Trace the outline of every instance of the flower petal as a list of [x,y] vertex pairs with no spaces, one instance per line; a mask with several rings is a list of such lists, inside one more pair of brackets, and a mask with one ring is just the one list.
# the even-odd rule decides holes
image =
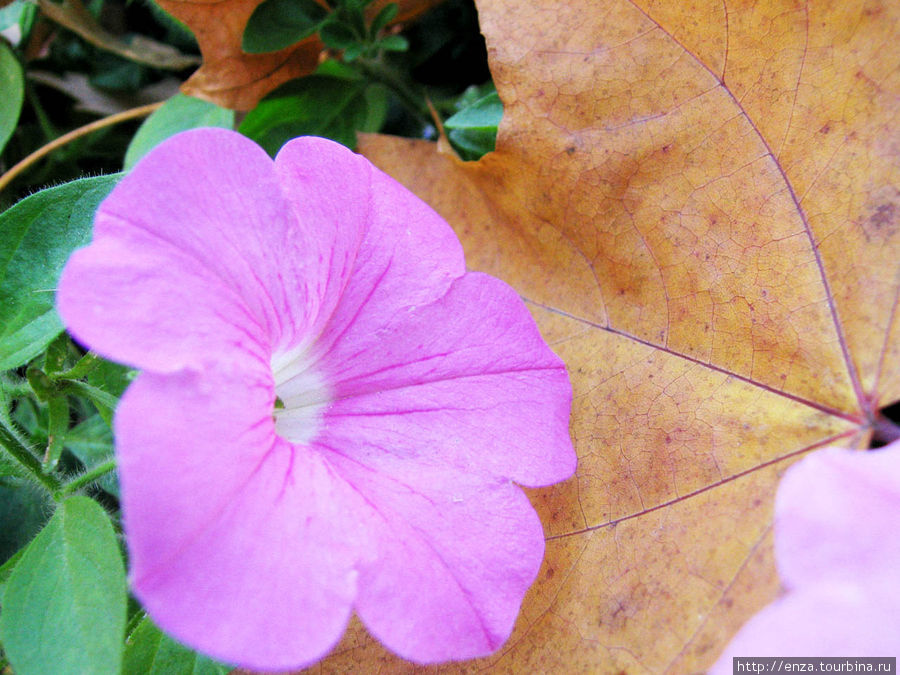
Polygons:
[[890,655],[900,639],[900,588],[895,580],[900,559],[900,545],[896,537],[897,514],[900,510],[900,441],[868,453],[831,447],[811,454],[790,468],[781,481],[775,503],[775,542],[776,562],[787,593],[747,621],[710,672],[717,674],[732,673],[732,657],[747,656],[847,657]]
[[450,465],[463,472],[505,477],[530,486],[550,484],[571,476],[576,462],[568,430],[571,389],[564,365],[544,343],[524,303],[507,284],[483,274],[470,273],[455,281],[445,296],[425,306],[407,308],[375,326],[360,318],[324,358],[321,367],[334,383],[335,401],[327,411],[324,441],[352,457],[360,458],[373,453],[387,453],[414,462]]
[[320,456],[276,438],[271,417],[271,383],[232,379],[213,372],[205,374],[141,375],[123,397],[115,420],[126,536],[129,546],[131,587],[158,625],[176,638],[219,659],[251,668],[281,669],[300,667],[326,654],[343,632],[356,591],[355,562],[373,545],[352,515],[365,508],[355,493],[336,477]]
[[900,633],[900,614],[896,611],[900,603],[900,589],[893,574],[865,579],[865,584],[826,581],[793,591],[766,607],[744,625],[711,670],[711,675],[732,675],[734,657],[859,657],[888,656],[895,653]]
[[[61,313],[75,335],[102,354],[145,369],[120,402],[115,425],[133,590],[160,626],[185,643],[224,661],[258,669],[297,668],[318,659],[338,640],[353,604],[374,634],[404,657],[423,662],[479,656],[495,650],[510,633],[523,596],[536,575],[544,551],[541,524],[526,497],[509,479],[540,486],[571,475],[575,459],[567,429],[571,390],[563,365],[544,344],[524,304],[507,285],[484,275],[466,274],[461,246],[447,223],[409,192],[350,151],[323,139],[296,139],[273,162],[252,143],[226,130],[197,130],[176,136],[149,153],[98,210],[94,243],[72,257],[58,292]],[[279,431],[304,443],[291,443],[275,434],[275,387],[284,396]]]
[[824,579],[842,578],[853,581],[866,578],[884,569],[896,569],[900,561],[900,539],[896,535],[900,505],[900,441],[870,453],[831,448],[814,453],[789,469],[779,487],[776,503],[776,554],[780,576],[789,589],[809,585]]
[[540,521],[522,491],[508,482],[487,483],[463,472],[430,467],[400,459],[388,459],[395,465],[386,472],[384,464],[373,470],[334,452],[327,459],[344,479],[364,496],[371,509],[367,526],[376,539],[375,560],[361,565],[356,610],[372,634],[400,656],[421,663],[479,657],[495,651],[510,634],[524,594],[536,576],[543,555],[544,543]]
[[[335,247],[353,248],[364,232],[369,208],[369,168],[350,152],[304,157],[318,173],[294,186],[295,214],[284,195],[274,163],[254,142],[225,129],[199,129],[178,134],[154,149],[124,178],[97,211],[92,253],[75,255],[60,284],[59,304],[64,320],[76,336],[106,356],[160,372],[171,372],[209,360],[204,348],[215,341],[215,328],[207,319],[213,307],[224,317],[242,316],[243,325],[267,336],[272,348],[293,344],[306,336],[319,313],[322,280],[330,275],[322,259]],[[192,292],[181,289],[181,284],[216,287],[188,303]],[[338,160],[325,175],[318,164],[336,156]],[[131,292],[146,283],[132,303]],[[230,305],[221,303],[229,295]],[[228,333],[220,341],[230,342]],[[343,180],[334,182],[336,172]]]
[[[332,314],[328,318],[317,340],[318,354],[326,353],[336,341],[341,340],[360,345],[379,341],[377,331],[391,322],[396,315],[429,303],[443,296],[452,282],[466,272],[461,244],[449,225],[428,206],[405,188],[375,168],[371,166],[369,225],[359,249],[350,275]],[[299,139],[286,147],[286,151],[295,142],[298,146],[312,139]]]
[[141,237],[122,235],[97,237],[91,245],[74,253],[64,269],[57,295],[57,307],[71,335],[105,357],[137,367],[159,372],[176,372],[188,366],[198,371],[207,363],[216,363],[220,367],[239,368],[246,360],[268,362],[268,337],[238,293],[224,284],[216,276],[187,256],[171,250],[161,250]]
[[349,280],[357,261],[358,252],[369,229],[372,216],[371,184],[373,168],[366,160],[338,143],[318,137],[299,137],[284,145],[275,159],[276,172],[282,191],[303,231],[303,247],[309,253],[303,271],[318,302],[317,312],[308,330],[313,338],[331,316]]

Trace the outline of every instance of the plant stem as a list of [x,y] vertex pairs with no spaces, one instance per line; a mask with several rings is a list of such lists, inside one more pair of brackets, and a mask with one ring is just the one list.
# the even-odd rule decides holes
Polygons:
[[34,92],[33,88],[30,83],[26,81],[25,92],[28,100],[34,111],[45,138],[51,141],[59,136],[59,134],[55,126],[49,118],[38,97]]
[[44,473],[39,460],[23,445],[15,434],[4,424],[0,424],[0,447],[6,451],[7,455],[17,462],[21,467],[25,469],[31,478],[44,487],[53,495],[54,499],[58,499],[58,494],[62,486],[54,476]]
[[62,487],[60,493],[60,497],[65,497],[111,472],[115,470],[116,466],[115,460],[108,460],[85,472]]
[[11,399],[31,395],[32,392],[26,380],[15,379],[11,379],[4,374],[0,374],[0,396],[3,396],[7,399]]
[[54,150],[70,142],[99,129],[129,120],[147,116],[163,105],[164,102],[157,102],[117,113],[95,121],[71,131],[43,146],[20,161],[0,177],[0,192],[4,189],[20,174],[36,162]]
[[359,59],[356,63],[365,76],[388,87],[409,110],[423,123],[429,124],[431,121],[424,111],[427,107],[424,98],[416,93],[399,78],[395,72],[378,62]]

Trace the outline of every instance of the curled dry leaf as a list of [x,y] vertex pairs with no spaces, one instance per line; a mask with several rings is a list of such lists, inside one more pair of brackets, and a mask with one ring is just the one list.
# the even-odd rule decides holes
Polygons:
[[[704,671],[743,622],[779,590],[771,553],[772,498],[779,476],[795,458],[824,445],[866,447],[881,408],[900,398],[900,139],[897,134],[900,103],[900,5],[890,0],[764,3],[558,0],[481,0],[478,5],[496,83],[506,109],[495,154],[465,165],[421,142],[369,136],[359,146],[366,155],[433,205],[458,231],[472,267],[503,277],[527,299],[548,341],[568,364],[575,391],[572,430],[580,460],[577,476],[561,486],[533,492],[548,538],[544,565],[509,642],[492,658],[440,668],[449,671],[644,673]],[[357,626],[319,670],[338,673],[351,665],[369,673],[405,670]]]
[[[309,37],[292,46],[276,52],[257,54],[245,54],[241,48],[243,32],[252,12],[264,0],[158,0],[159,5],[188,26],[194,33],[201,49],[203,64],[181,88],[184,93],[236,110],[249,110],[265,95],[288,80],[311,74],[317,66],[323,45],[316,36]],[[440,0],[399,0],[400,11],[393,24],[409,21]],[[367,11],[375,13],[391,0],[377,0]]]
[[180,70],[195,65],[199,62],[196,57],[180,53],[177,49],[169,45],[152,40],[143,36],[134,36],[129,43],[106,30],[80,0],[64,0],[57,2],[50,0],[37,0],[42,13],[57,23],[74,32],[91,44],[136,62],[157,68],[173,70]]

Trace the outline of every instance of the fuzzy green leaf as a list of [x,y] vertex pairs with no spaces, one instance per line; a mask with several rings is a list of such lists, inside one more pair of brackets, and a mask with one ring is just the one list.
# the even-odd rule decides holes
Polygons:
[[28,547],[11,574],[4,591],[0,616],[0,633],[6,654],[17,675],[93,675],[108,675],[121,672],[127,601],[124,566],[112,525],[105,511],[95,501],[77,495],[65,501],[44,528]]
[[23,365],[36,356],[64,329],[54,307],[55,287],[66,260],[75,249],[88,243],[91,237],[93,217],[98,205],[112,189],[120,176],[114,175],[78,180],[33,194],[0,215],[0,371]]
[[144,675],[226,675],[232,668],[217,663],[205,656],[197,653],[175,641],[159,630],[148,617],[145,617],[130,636],[125,652],[124,665],[124,673],[140,673]]
[[0,151],[2,151],[16,127],[21,111],[24,98],[24,76],[22,68],[18,60],[6,43],[0,40],[0,90],[3,94],[0,98]]

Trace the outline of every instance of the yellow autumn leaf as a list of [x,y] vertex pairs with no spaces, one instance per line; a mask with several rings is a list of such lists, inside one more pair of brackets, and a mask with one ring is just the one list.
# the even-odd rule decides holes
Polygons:
[[[900,4],[887,0],[812,3],[622,0],[478,0],[494,79],[505,108],[496,151],[476,163],[462,163],[428,143],[376,136],[362,138],[360,151],[429,202],[453,225],[465,244],[469,266],[507,279],[526,298],[546,338],[568,364],[575,392],[572,430],[580,460],[577,476],[560,486],[531,492],[548,534],[545,562],[509,641],[493,657],[426,669],[443,672],[692,673],[708,668],[740,625],[779,592],[771,550],[772,500],[779,476],[798,456],[825,445],[866,447],[884,420],[880,411],[900,397],[900,347],[897,308],[900,285],[900,49]],[[404,672],[420,669],[391,656],[355,622],[343,641],[314,672]]]

